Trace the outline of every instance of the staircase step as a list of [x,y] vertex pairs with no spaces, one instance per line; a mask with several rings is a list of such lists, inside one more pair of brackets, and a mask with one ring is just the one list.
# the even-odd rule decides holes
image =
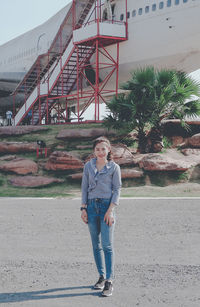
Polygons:
[[[27,97],[26,100],[30,96],[37,85],[38,81],[43,79],[47,80],[51,76],[54,69],[58,63],[58,59],[61,54],[58,50],[60,45],[59,41],[55,41],[53,46],[49,53],[49,60],[46,64],[46,58],[41,58],[41,63],[40,71],[39,75],[37,70],[38,64],[37,60],[33,65],[31,69],[27,74],[21,84],[19,85],[18,90],[19,93],[26,93]],[[71,56],[66,66],[58,78],[57,83],[53,90],[51,94],[56,94],[54,95],[62,94],[62,90],[67,95],[73,89],[76,83],[77,77],[77,70],[76,66],[77,62],[77,51],[74,47],[74,51]],[[33,120],[36,125],[39,121],[39,114],[42,118],[46,112],[47,102],[42,100],[40,106],[37,100],[34,106]],[[94,47],[85,46],[80,48],[78,53],[80,65],[84,65],[85,62],[90,58],[93,53],[95,49]],[[89,0],[84,2],[85,4],[82,11],[77,18],[78,24],[82,25],[84,22],[91,8],[94,3],[94,0]],[[71,40],[72,33],[68,33],[70,34],[65,37],[66,41],[63,41],[63,45],[62,48],[66,48]],[[48,108],[55,103],[55,99],[51,101],[48,101]],[[63,25],[63,29],[67,24],[67,18],[66,20],[66,24]],[[64,86],[61,86],[62,82],[64,82]],[[48,71],[51,73],[48,75]],[[22,118],[24,115],[22,113]],[[58,35],[55,37],[59,37]]]

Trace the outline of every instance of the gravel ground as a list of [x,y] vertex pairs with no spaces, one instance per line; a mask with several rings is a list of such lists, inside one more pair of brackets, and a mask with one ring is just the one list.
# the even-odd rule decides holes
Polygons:
[[97,306],[142,307],[200,307],[200,210],[199,199],[121,199],[120,205],[117,209],[117,220],[115,236],[116,266],[116,276],[113,296],[109,298],[100,297],[100,292],[92,290],[91,287],[98,277],[93,260],[89,235],[87,226],[80,221],[80,199],[22,199],[0,198],[0,302],[0,306],[49,307],[60,307],[65,306],[76,307],[83,306],[92,307]]

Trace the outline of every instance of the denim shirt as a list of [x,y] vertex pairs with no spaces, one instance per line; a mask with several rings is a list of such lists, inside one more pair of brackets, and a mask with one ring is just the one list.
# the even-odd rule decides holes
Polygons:
[[111,203],[117,205],[119,204],[119,200],[121,185],[121,173],[119,165],[112,161],[110,161],[106,164],[102,170],[98,171],[96,167],[96,158],[94,158],[85,164],[83,172],[82,183],[81,188],[82,186],[82,204],[87,204],[88,199],[99,198],[104,198],[111,199]]

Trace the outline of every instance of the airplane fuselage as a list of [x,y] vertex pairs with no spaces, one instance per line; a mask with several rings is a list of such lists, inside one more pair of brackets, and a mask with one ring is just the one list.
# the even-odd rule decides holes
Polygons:
[[[120,43],[119,74],[119,84],[129,79],[131,70],[148,65],[153,65],[158,68],[173,68],[185,71],[189,73],[199,68],[200,60],[200,29],[199,25],[200,7],[200,0],[166,0],[162,1],[154,0],[128,0],[128,40]],[[32,30],[1,46],[0,47],[0,97],[0,111],[3,106],[7,109],[12,106],[12,99],[9,95],[24,76],[37,58],[39,54],[46,53],[62,22],[70,7],[70,3],[50,19],[42,25]],[[118,20],[125,21],[125,12],[124,1],[116,0],[111,2],[113,9],[112,13],[114,19]],[[108,47],[111,54],[115,49],[112,45]]]

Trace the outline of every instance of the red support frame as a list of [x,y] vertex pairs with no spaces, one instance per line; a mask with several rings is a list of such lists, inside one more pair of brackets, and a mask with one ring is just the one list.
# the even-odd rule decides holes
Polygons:
[[78,123],[80,119],[79,116],[79,70],[80,72],[79,68],[80,70],[79,63],[79,50],[78,46],[76,46],[76,50],[77,56],[76,60],[77,74],[77,83],[76,81],[77,87],[77,107],[78,119]]
[[[77,83],[77,108],[79,116],[80,117],[84,115],[84,113],[91,104],[94,103],[94,121],[99,123],[100,119],[100,103],[106,103],[105,95],[110,95],[110,96],[118,94],[118,85],[119,63],[119,43],[116,44],[116,59],[110,54],[104,45],[102,41],[96,39],[95,44],[95,62],[91,64],[95,70],[95,84],[92,84],[90,80],[87,77],[84,71],[88,65],[84,63],[81,65],[78,59],[78,52],[77,55],[77,74],[78,78]],[[113,90],[109,88],[108,83],[114,74],[116,78],[116,86]],[[79,82],[85,80],[90,86],[87,88],[82,88],[81,94],[79,90],[80,86]],[[102,78],[100,83],[100,73],[104,70],[108,70],[107,74],[103,80]],[[79,112],[80,104],[80,100],[85,101],[81,104],[83,105],[81,113]],[[101,61],[98,60],[101,54]],[[80,74],[84,78],[80,79]]]
[[[62,97],[66,97],[69,103],[68,104],[70,107],[70,100],[74,101],[74,100],[78,101],[76,105],[78,122],[80,122],[80,118],[91,104],[94,103],[94,121],[99,123],[100,119],[100,103],[106,103],[106,99],[105,96],[109,96],[118,95],[119,71],[119,45],[120,41],[126,40],[128,36],[127,15],[127,0],[124,0],[125,6],[125,17],[126,15],[125,27],[126,37],[121,39],[117,37],[108,38],[105,36],[100,35],[100,22],[102,22],[102,4],[101,0],[96,0],[93,11],[84,26],[88,25],[92,22],[95,22],[97,26],[97,35],[89,40],[83,41],[76,43],[76,73],[77,77],[76,84],[76,93],[72,95],[71,91],[73,88],[72,84],[70,92],[68,95]],[[85,69],[87,69],[88,65],[84,60],[81,60],[80,52],[81,46],[91,46],[95,47],[94,54],[95,62],[91,63],[91,65],[95,71],[95,84],[92,84],[85,74]],[[116,58],[114,59],[112,54],[110,54],[106,48],[108,46],[112,44],[116,46]],[[76,29],[76,0],[73,0],[73,28]],[[115,73],[115,88],[109,88],[109,82],[111,78]],[[102,71],[107,69],[108,73],[100,83],[100,75]],[[83,82],[85,79],[88,85],[89,83],[89,88],[83,88]],[[89,55],[89,50],[88,53],[88,58],[92,58]],[[102,57],[105,59],[102,61]],[[66,114],[67,112],[67,107],[66,108]]]
[[[108,23],[117,24],[117,23],[124,24],[125,28],[125,37],[109,37],[100,33],[100,23],[104,22],[103,17],[103,5],[102,0],[85,1],[85,5],[90,2],[91,8],[89,12],[85,13],[85,20],[80,23],[77,8],[79,4],[79,0],[73,0],[72,5],[63,22],[47,54],[39,56],[36,63],[32,67],[18,88],[20,90],[24,87],[25,104],[26,114],[21,118],[21,122],[31,108],[32,110],[32,123],[35,121],[34,113],[38,112],[38,121],[41,125],[44,118],[47,125],[50,120],[49,115],[52,109],[56,109],[58,116],[58,124],[62,120],[69,123],[68,110],[72,104],[76,109],[78,123],[81,122],[81,118],[89,106],[94,103],[94,122],[100,122],[100,103],[106,103],[107,98],[118,94],[119,72],[119,43],[128,39],[127,0],[123,0],[126,19],[124,23],[114,20],[107,20]],[[94,36],[84,40],[75,43],[73,48],[66,62],[62,61],[62,56],[73,35],[73,30],[90,25],[95,22],[97,31]],[[31,76],[36,73],[37,77],[37,82],[38,98],[26,109],[26,102],[30,94],[30,84]],[[60,65],[60,72],[51,88],[49,80],[57,64]],[[63,30],[65,26],[70,24],[71,21],[72,35],[64,40]],[[85,71],[92,69],[94,70],[95,76],[95,82],[90,81]],[[47,84],[47,94],[41,96],[40,91],[40,85],[42,82]],[[115,56],[108,51],[107,47],[111,45],[116,48]],[[115,86],[112,89],[109,84],[111,78],[115,78],[114,82]],[[54,68],[51,67],[54,55],[58,51],[58,55],[54,63]],[[13,106],[13,114],[16,114],[15,107],[15,96],[18,92],[15,91]],[[47,74],[43,75],[45,60],[46,59]],[[94,4],[92,9],[92,1]]]

